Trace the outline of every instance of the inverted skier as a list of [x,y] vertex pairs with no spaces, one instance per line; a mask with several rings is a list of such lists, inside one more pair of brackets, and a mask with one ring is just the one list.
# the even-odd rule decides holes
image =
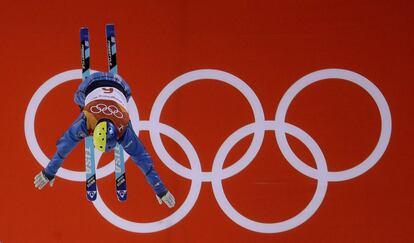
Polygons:
[[48,183],[52,186],[54,182],[56,173],[61,166],[64,160],[79,142],[88,135],[93,135],[93,140],[95,148],[102,152],[108,152],[114,150],[117,141],[130,156],[134,162],[141,170],[154,191],[160,205],[163,201],[170,208],[175,205],[175,200],[173,196],[164,185],[153,165],[153,162],[150,156],[135,133],[132,126],[127,109],[127,103],[131,96],[131,91],[129,86],[125,80],[119,75],[105,72],[98,72],[89,76],[81,83],[76,92],[74,97],[75,101],[80,107],[82,111],[79,116],[71,126],[62,136],[57,143],[57,150],[52,159],[44,169],[35,176],[34,183],[36,188],[41,189]]

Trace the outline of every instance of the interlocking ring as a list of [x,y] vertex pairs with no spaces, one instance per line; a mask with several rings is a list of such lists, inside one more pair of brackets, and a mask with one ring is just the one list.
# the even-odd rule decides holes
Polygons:
[[118,110],[118,109],[116,106],[112,105],[107,106],[107,105],[100,103],[98,104],[90,107],[90,111],[95,114],[102,113],[108,116],[110,116],[112,115],[120,119],[122,119],[124,116],[122,112]]
[[[146,223],[132,222],[117,215],[108,208],[98,193],[94,206],[103,217],[114,225],[127,231],[145,233],[161,231],[172,226],[181,220],[190,212],[198,197],[202,182],[211,182],[214,195],[221,209],[232,221],[243,227],[252,231],[264,233],[276,233],[293,229],[308,220],[317,210],[321,204],[326,193],[329,181],[340,181],[352,179],[364,173],[377,163],[387,148],[391,134],[391,114],[387,103],[383,95],[373,83],[364,77],[354,72],[341,69],[324,69],[309,74],[296,81],[287,91],[282,98],[276,111],[275,120],[265,120],[263,110],[260,102],[256,95],[246,83],[232,74],[217,70],[206,69],[192,71],[184,74],[171,81],[159,94],[152,108],[149,121],[140,121],[134,101],[130,99],[128,106],[132,122],[137,133],[141,130],[149,130],[151,141],[158,156],[165,165],[177,174],[192,181],[189,193],[183,203],[173,214],[156,222]],[[343,171],[333,172],[328,171],[326,160],[319,146],[311,136],[301,129],[285,121],[286,112],[293,98],[303,89],[311,84],[326,79],[340,79],[352,82],[360,86],[373,98],[380,112],[381,118],[381,131],[378,143],[369,156],[357,166]],[[254,159],[262,145],[265,131],[274,131],[277,143],[283,155],[290,164],[302,174],[317,180],[317,187],[314,195],[310,202],[300,213],[285,221],[272,223],[265,223],[254,221],[240,214],[230,203],[225,195],[221,181],[235,175],[248,166]],[[169,97],[179,88],[189,83],[206,79],[210,79],[220,81],[232,86],[243,94],[252,108],[254,116],[254,121],[238,129],[225,140],[215,155],[211,172],[205,172],[201,170],[201,162],[195,149],[189,140],[177,130],[160,122],[160,116],[163,108]],[[40,149],[34,131],[34,119],[39,103],[49,91],[61,83],[71,80],[81,78],[81,70],[72,70],[54,76],[39,88],[32,98],[27,109],[25,119],[25,134],[30,150],[41,165],[45,167],[49,160]],[[316,168],[312,168],[298,158],[289,145],[286,138],[287,133],[299,139],[308,148],[316,162]],[[172,158],[163,145],[160,134],[164,134],[172,139],[182,148],[190,162],[191,168],[186,168]],[[253,139],[248,149],[238,161],[227,168],[222,167],[230,150],[242,139],[253,133]],[[68,180],[84,181],[84,172],[75,172],[61,168],[57,175]],[[98,178],[105,176],[113,171],[114,166],[109,164],[97,170]]]

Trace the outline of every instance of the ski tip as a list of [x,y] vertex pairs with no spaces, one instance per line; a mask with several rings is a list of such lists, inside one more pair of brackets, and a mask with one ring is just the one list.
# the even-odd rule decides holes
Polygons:
[[127,191],[125,190],[117,190],[117,195],[118,201],[123,202],[127,200]]
[[115,28],[114,24],[106,24],[106,30],[107,36],[113,36],[115,33]]
[[88,40],[89,38],[89,33],[88,28],[84,27],[83,26],[80,30],[80,36],[82,41],[84,40]]
[[88,201],[95,201],[97,197],[97,191],[87,191],[86,198],[87,196]]
[[127,195],[126,195],[122,198],[118,197],[118,201],[121,202],[125,202],[127,199]]

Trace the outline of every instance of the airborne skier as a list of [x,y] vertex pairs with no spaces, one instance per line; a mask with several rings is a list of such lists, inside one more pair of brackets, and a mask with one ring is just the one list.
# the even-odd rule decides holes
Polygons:
[[163,202],[169,207],[173,207],[175,203],[174,197],[166,188],[155,169],[151,158],[133,130],[127,109],[127,103],[131,95],[130,87],[122,77],[117,74],[98,72],[89,76],[80,85],[75,94],[75,102],[79,105],[82,110],[81,114],[57,142],[57,150],[52,159],[48,164],[35,178],[34,184],[36,188],[41,189],[48,183],[52,186],[55,179],[55,175],[66,157],[81,140],[87,136],[93,134],[93,140],[95,147],[102,152],[108,152],[113,150],[118,141],[145,175],[147,180],[157,195],[159,203]]
[[[85,27],[81,28],[80,32],[82,64],[82,82],[76,91],[74,99],[81,109],[81,114],[57,142],[57,150],[52,159],[44,169],[34,177],[34,186],[40,190],[48,183],[53,186],[56,174],[65,159],[81,139],[86,138],[85,147],[87,176],[86,180],[87,198],[92,201],[96,199],[96,187],[94,153],[94,147],[102,152],[108,152],[115,149],[115,172],[117,180],[117,196],[120,201],[126,200],[126,185],[123,156],[123,148],[127,152],[145,175],[148,182],[152,187],[160,204],[164,203],[170,208],[175,205],[175,199],[160,179],[158,174],[153,166],[152,160],[133,130],[127,109],[127,103],[131,96],[131,89],[125,80],[117,74],[115,29],[113,24],[107,24],[106,27],[109,73],[99,72],[90,75],[89,36],[89,30]],[[88,136],[93,134],[93,138]]]

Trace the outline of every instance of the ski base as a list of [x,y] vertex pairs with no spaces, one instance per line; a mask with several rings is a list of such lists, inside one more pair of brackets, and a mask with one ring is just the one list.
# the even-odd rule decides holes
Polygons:
[[92,201],[96,200],[97,194],[96,176],[95,163],[95,152],[93,142],[93,138],[89,135],[85,140],[85,147],[86,179],[86,193],[88,201]]
[[114,153],[115,155],[115,167],[116,185],[117,197],[119,201],[125,201],[127,198],[127,187],[126,183],[125,166],[123,149],[121,145],[117,143]]
[[86,185],[87,198],[89,201],[93,201],[96,200],[97,196],[96,181],[96,176],[94,175],[87,180]]
[[[125,173],[125,168],[124,151],[121,145],[118,142],[115,147],[115,171],[116,183],[117,197],[119,201],[125,201],[127,198],[126,180]],[[117,69],[116,49],[115,26],[112,24],[107,24],[106,27],[107,54],[109,73],[117,74],[118,68]]]

